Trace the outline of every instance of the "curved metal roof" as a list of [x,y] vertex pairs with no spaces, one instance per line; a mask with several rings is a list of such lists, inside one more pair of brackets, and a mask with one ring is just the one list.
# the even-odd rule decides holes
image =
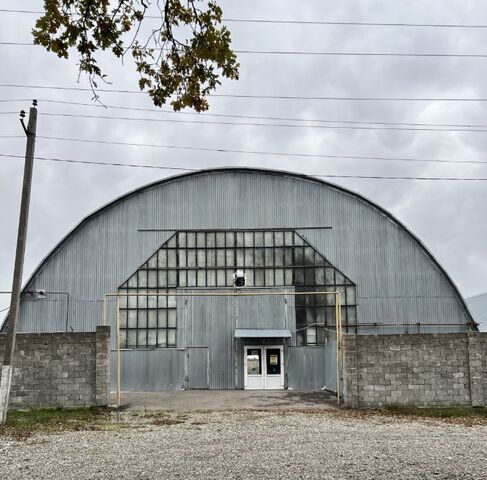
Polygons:
[[401,228],[408,234],[427,255],[445,277],[452,287],[457,295],[460,302],[463,306],[472,324],[477,326],[464,299],[460,293],[458,288],[446,271],[434,256],[415,234],[414,234],[392,214],[369,199],[362,195],[338,185],[315,177],[299,173],[281,170],[268,169],[249,167],[221,167],[200,170],[176,175],[152,182],[129,192],[119,197],[99,208],[81,220],[79,224],[70,231],[42,260],[26,282],[22,290],[23,293],[26,287],[38,274],[45,266],[53,255],[79,230],[92,219],[126,199],[145,191],[190,177],[229,172],[235,172],[252,173],[264,175],[286,176],[292,178],[315,183],[331,188],[356,198],[379,212]]

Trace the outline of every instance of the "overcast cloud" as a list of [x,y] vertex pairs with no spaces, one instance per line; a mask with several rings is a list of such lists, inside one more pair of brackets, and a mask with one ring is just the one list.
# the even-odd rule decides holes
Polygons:
[[[0,99],[39,99],[38,135],[219,148],[368,156],[434,158],[460,160],[486,160],[487,133],[388,131],[179,124],[52,117],[41,113],[58,112],[158,118],[193,119],[186,115],[135,112],[48,104],[43,99],[90,102],[90,92],[37,91],[26,89],[0,88]],[[322,96],[478,97],[487,97],[487,59],[284,56],[241,55],[241,81],[225,83],[217,93]],[[393,213],[418,236],[446,269],[465,297],[487,291],[487,182],[435,182],[338,179],[334,182],[363,194]],[[28,278],[38,263],[83,217],[115,197],[144,184],[174,173],[152,170],[37,162],[35,166],[24,280]],[[116,146],[37,140],[37,156],[155,164],[194,168],[228,165],[242,165],[275,168],[315,174],[487,177],[487,165],[386,162],[343,159],[310,159]],[[487,29],[450,29],[282,25],[230,23],[235,49],[379,52],[487,53]],[[351,0],[333,1],[249,0],[222,2],[225,17],[383,22],[487,24],[487,2],[448,0],[395,1]],[[379,122],[409,122],[463,124],[487,124],[486,103],[297,101],[212,98],[210,113],[215,113]],[[0,83],[77,86],[76,60],[63,61],[37,47],[0,46]],[[0,158],[0,290],[10,290],[16,237],[23,163],[20,159]],[[28,41],[35,16],[0,12],[0,41]],[[136,78],[129,61],[125,67],[107,55],[104,67],[115,89],[136,89]],[[145,95],[104,94],[102,98],[105,104],[152,107]],[[0,116],[0,135],[18,135],[22,133],[16,114]],[[43,6],[40,0],[2,0],[1,8],[38,10]],[[24,154],[25,139],[1,140],[0,153]],[[29,108],[29,102],[0,103],[3,112]],[[8,305],[8,298],[0,295],[0,310]],[[88,86],[83,77],[80,86]]]

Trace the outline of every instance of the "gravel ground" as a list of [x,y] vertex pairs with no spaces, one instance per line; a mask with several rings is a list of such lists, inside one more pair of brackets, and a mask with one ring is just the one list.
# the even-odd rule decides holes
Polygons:
[[183,423],[168,425],[153,425],[154,418],[136,416],[132,413],[124,413],[121,417],[126,426],[111,425],[107,430],[71,432],[53,435],[38,434],[21,443],[0,436],[0,479],[7,479],[184,479],[272,479],[291,478],[314,479],[449,479],[487,479],[487,426],[451,425],[433,421],[416,421],[385,417],[351,418],[332,412],[315,414],[303,413],[249,412],[215,412],[211,413],[170,414]]

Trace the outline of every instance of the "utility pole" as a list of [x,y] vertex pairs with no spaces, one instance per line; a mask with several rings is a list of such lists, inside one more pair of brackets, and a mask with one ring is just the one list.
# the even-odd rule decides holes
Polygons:
[[15,346],[16,328],[20,298],[27,230],[30,199],[36,134],[37,114],[37,101],[33,99],[33,105],[30,109],[27,129],[24,123],[25,111],[20,111],[20,121],[27,137],[20,211],[16,251],[11,298],[5,341],[5,346],[3,362],[0,375],[0,425],[5,424],[7,415],[12,374],[12,368]]

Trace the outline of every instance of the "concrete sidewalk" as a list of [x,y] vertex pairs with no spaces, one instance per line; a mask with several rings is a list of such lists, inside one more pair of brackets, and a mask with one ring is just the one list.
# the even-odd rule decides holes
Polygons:
[[[121,392],[121,408],[131,410],[179,410],[183,411],[200,410],[257,409],[326,409],[336,407],[336,397],[331,393],[324,391],[261,390],[189,390],[185,391],[137,392]],[[110,400],[113,405],[117,402],[113,391]]]

